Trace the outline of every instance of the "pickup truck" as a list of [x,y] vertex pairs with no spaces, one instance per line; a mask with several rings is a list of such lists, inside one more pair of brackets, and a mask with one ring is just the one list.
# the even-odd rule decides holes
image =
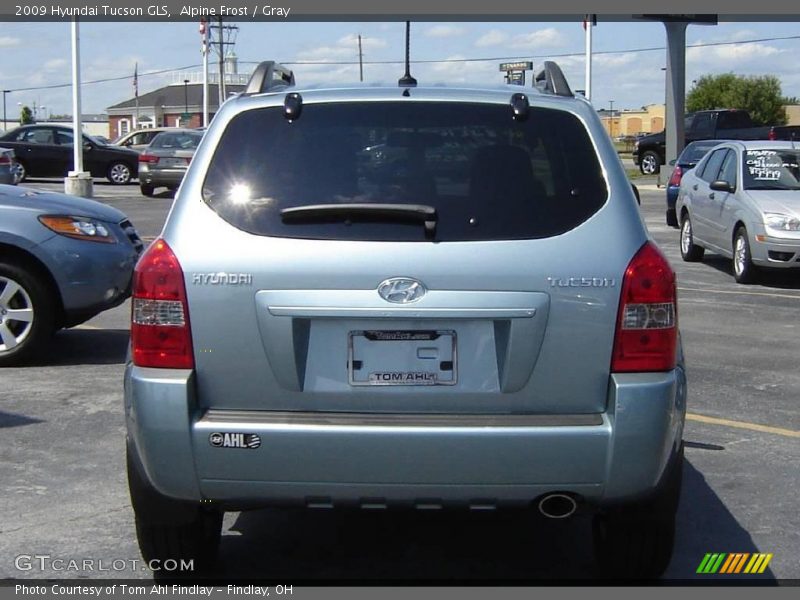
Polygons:
[[[698,140],[715,139],[738,140],[800,140],[800,126],[755,126],[748,112],[740,109],[719,109],[701,111],[685,114],[685,144]],[[640,137],[635,143],[633,153],[634,163],[639,166],[641,172],[648,175],[659,173],[661,165],[665,163],[665,131]]]

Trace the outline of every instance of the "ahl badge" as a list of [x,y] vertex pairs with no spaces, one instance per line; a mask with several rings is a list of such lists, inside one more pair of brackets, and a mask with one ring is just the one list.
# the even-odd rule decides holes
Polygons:
[[235,448],[254,449],[259,448],[261,444],[261,440],[259,434],[245,433],[223,433],[215,432],[210,434],[209,439],[210,446],[224,448]]

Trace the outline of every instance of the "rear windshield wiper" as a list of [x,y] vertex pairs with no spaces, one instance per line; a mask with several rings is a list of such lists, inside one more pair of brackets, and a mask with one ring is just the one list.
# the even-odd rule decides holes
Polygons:
[[436,209],[428,205],[406,204],[356,203],[347,204],[321,204],[287,208],[280,210],[281,219],[285,223],[294,223],[326,221],[338,219],[368,219],[374,221],[401,222],[416,222],[424,224],[426,238],[432,238],[435,234],[438,218]]

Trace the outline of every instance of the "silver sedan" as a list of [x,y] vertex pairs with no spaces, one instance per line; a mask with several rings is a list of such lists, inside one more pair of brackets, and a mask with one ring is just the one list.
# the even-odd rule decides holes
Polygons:
[[788,142],[747,141],[722,144],[707,155],[695,168],[683,177],[676,206],[681,225],[680,248],[684,261],[700,261],[707,249],[732,259],[734,276],[739,284],[756,281],[760,267],[800,268],[800,144]]

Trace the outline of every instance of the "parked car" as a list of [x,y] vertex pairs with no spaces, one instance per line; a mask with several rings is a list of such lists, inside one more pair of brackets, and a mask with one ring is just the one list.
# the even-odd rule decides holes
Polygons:
[[52,333],[61,328],[78,325],[104,310],[116,306],[129,297],[133,267],[144,246],[135,229],[123,213],[104,204],[72,196],[4,185],[0,185],[0,366],[17,364],[36,357],[45,348]]
[[168,127],[154,127],[132,131],[117,138],[111,144],[115,146],[122,147],[141,153],[152,141],[155,136],[164,131],[170,131],[181,130],[180,128]]
[[17,183],[16,171],[14,167],[15,165],[15,157],[13,149],[0,147],[0,184],[10,184],[12,185]]
[[177,189],[183,179],[193,155],[203,136],[203,132],[192,129],[175,129],[162,132],[155,136],[152,141],[139,156],[139,173],[140,187],[142,194],[149,197],[153,196],[156,188],[161,187],[166,187],[172,190]]
[[726,142],[712,151],[682,180],[676,207],[681,221],[680,247],[682,258],[687,261],[700,261],[707,249],[732,259],[734,276],[739,284],[756,281],[759,267],[798,268],[800,259],[800,145],[789,142]]
[[[22,182],[28,177],[65,177],[73,167],[73,129],[65,126],[38,124],[19,127],[0,137],[0,145],[15,149],[17,179]],[[83,134],[84,151],[83,155],[84,169],[90,172],[93,177],[106,177],[113,185],[125,185],[137,176],[137,153],[126,149],[107,146],[95,140],[91,136]]]
[[[685,114],[685,142],[710,139],[761,140],[800,140],[800,126],[780,126],[776,125],[756,126],[753,122],[748,111],[739,109],[716,109]],[[666,146],[665,131],[640,137],[633,147],[633,159],[643,174],[659,174],[661,164],[665,164]]]
[[[214,563],[224,511],[287,504],[306,507],[529,508],[555,519],[570,517],[579,507],[594,516],[594,549],[606,573],[630,577],[657,577],[670,561],[681,477],[686,384],[677,320],[675,272],[649,238],[626,173],[593,107],[571,92],[558,66],[547,62],[535,88],[459,89],[443,87],[300,88],[289,70],[269,62],[258,66],[245,91],[224,103],[195,154],[161,234],[140,259],[134,274],[131,359],[125,370],[128,478],[140,549],[148,560],[180,556],[202,567]],[[449,140],[446,161],[423,152],[436,138]],[[369,151],[382,143],[387,156],[407,155],[393,170]]]
[[679,225],[675,208],[681,181],[684,174],[689,170],[695,167],[698,161],[711,149],[728,140],[704,140],[689,143],[675,161],[670,161],[670,166],[673,166],[673,171],[668,182],[666,192],[666,224],[672,227],[678,227]]

